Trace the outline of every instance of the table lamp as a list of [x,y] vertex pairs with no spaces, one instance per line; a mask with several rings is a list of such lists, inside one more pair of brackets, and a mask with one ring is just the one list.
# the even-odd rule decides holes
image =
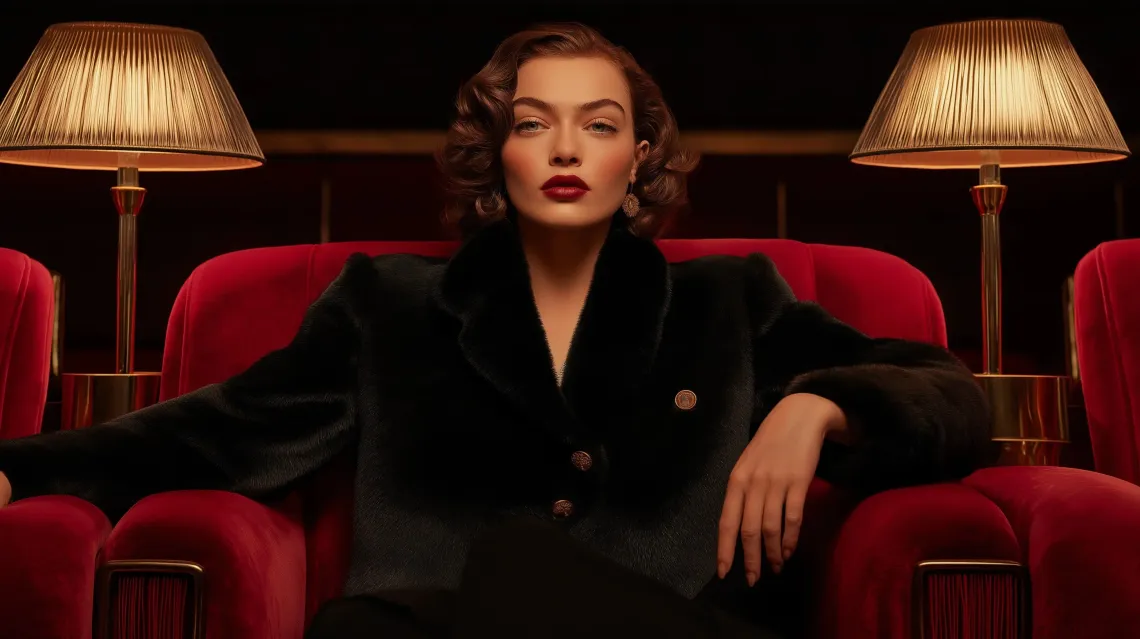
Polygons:
[[225,76],[203,37],[195,32],[171,27],[118,23],[90,22],[58,24],[47,29],[0,105],[0,162],[45,167],[117,171],[117,184],[110,189],[119,215],[116,361],[114,374],[66,374],[62,376],[63,428],[75,428],[105,421],[156,401],[159,373],[134,371],[134,338],[136,295],[137,220],[146,191],[139,183],[140,171],[208,171],[255,167],[264,163],[264,155]]
[[1034,20],[994,20],[963,21],[914,31],[849,158],[858,164],[926,169],[978,169],[981,183],[971,189],[972,199],[981,216],[982,245],[983,373],[977,376],[990,397],[994,420],[994,440],[1002,443],[1003,464],[1058,464],[1060,446],[1068,441],[1067,379],[1061,376],[1005,375],[1002,370],[1001,273],[999,218],[1008,191],[999,178],[1001,168],[1081,164],[1121,159],[1131,155],[1100,93],[1060,25]]

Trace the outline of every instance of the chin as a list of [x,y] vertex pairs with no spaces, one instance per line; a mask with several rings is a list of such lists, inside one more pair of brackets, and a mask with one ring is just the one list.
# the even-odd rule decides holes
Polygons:
[[576,206],[572,203],[547,205],[541,207],[532,214],[522,214],[533,222],[546,227],[569,229],[581,229],[594,227],[610,223],[613,216],[613,211],[600,211],[593,207],[589,208],[593,210],[584,210],[585,207]]
[[593,217],[587,218],[583,217],[579,218],[553,217],[542,220],[543,224],[551,227],[573,229],[577,229],[592,228],[608,224],[610,217],[606,216],[603,218]]

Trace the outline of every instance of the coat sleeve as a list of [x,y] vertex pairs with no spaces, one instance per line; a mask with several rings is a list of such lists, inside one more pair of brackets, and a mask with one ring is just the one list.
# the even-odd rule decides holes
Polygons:
[[[798,301],[769,258],[755,254],[747,259],[748,296],[755,319],[754,358],[759,406],[765,411],[782,397],[797,393],[817,394],[836,403],[847,417],[850,444],[825,443],[817,475],[862,494],[902,486],[958,479],[991,461],[995,450],[990,441],[990,412],[985,394],[969,369],[946,349],[936,345],[899,339],[871,338],[832,317],[817,303]],[[757,426],[764,415],[755,415]]]
[[177,489],[221,489],[260,498],[282,488],[326,463],[350,442],[355,434],[355,364],[358,336],[345,281],[350,265],[308,310],[299,330],[288,345],[263,357],[243,372],[227,380],[148,407],[101,425],[83,429],[41,434],[0,443],[0,471],[8,475],[16,499],[45,494],[70,494],[90,501],[114,519],[144,496]]

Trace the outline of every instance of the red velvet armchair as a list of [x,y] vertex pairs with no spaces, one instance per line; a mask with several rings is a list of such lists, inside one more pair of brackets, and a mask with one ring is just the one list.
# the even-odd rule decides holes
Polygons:
[[[994,468],[977,473],[964,482],[894,490],[854,504],[820,480],[812,488],[800,551],[781,576],[762,579],[756,601],[820,637],[1025,637],[1032,626],[1035,637],[1118,637],[1140,626],[1140,545],[1140,488],[1102,475],[1064,469]],[[99,559],[96,636],[178,638],[298,638],[319,604],[339,593],[350,555],[351,461],[347,458],[320,472],[285,501],[267,506],[233,494],[209,491],[183,491],[152,496],[141,501],[113,528]],[[163,396],[172,397],[237,373],[266,352],[289,342],[306,308],[337,273],[350,252],[448,254],[454,246],[443,243],[349,243],[257,249],[220,256],[200,266],[182,288],[170,319],[163,370]],[[895,257],[864,249],[773,240],[675,241],[661,243],[670,260],[705,254],[763,252],[771,256],[800,297],[817,300],[842,319],[873,335],[898,336],[944,344],[946,337],[941,305],[927,278]],[[27,616],[0,615],[0,636],[86,637],[62,618],[57,629],[28,625]],[[0,537],[16,540],[30,552],[47,550],[23,530],[0,520]],[[24,588],[47,591],[63,587],[48,574]],[[47,511],[50,498],[34,498],[11,507]],[[84,529],[97,540],[101,531]]]
[[1086,255],[1078,264],[1074,279],[1074,307],[1079,367],[1096,470],[1140,485],[1140,240],[1119,240],[1103,243]]

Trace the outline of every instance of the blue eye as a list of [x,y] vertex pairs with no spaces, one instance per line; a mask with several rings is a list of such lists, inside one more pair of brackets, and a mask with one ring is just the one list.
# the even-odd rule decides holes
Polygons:
[[605,134],[614,133],[618,130],[614,126],[602,121],[596,121],[589,124],[588,126],[592,132]]

